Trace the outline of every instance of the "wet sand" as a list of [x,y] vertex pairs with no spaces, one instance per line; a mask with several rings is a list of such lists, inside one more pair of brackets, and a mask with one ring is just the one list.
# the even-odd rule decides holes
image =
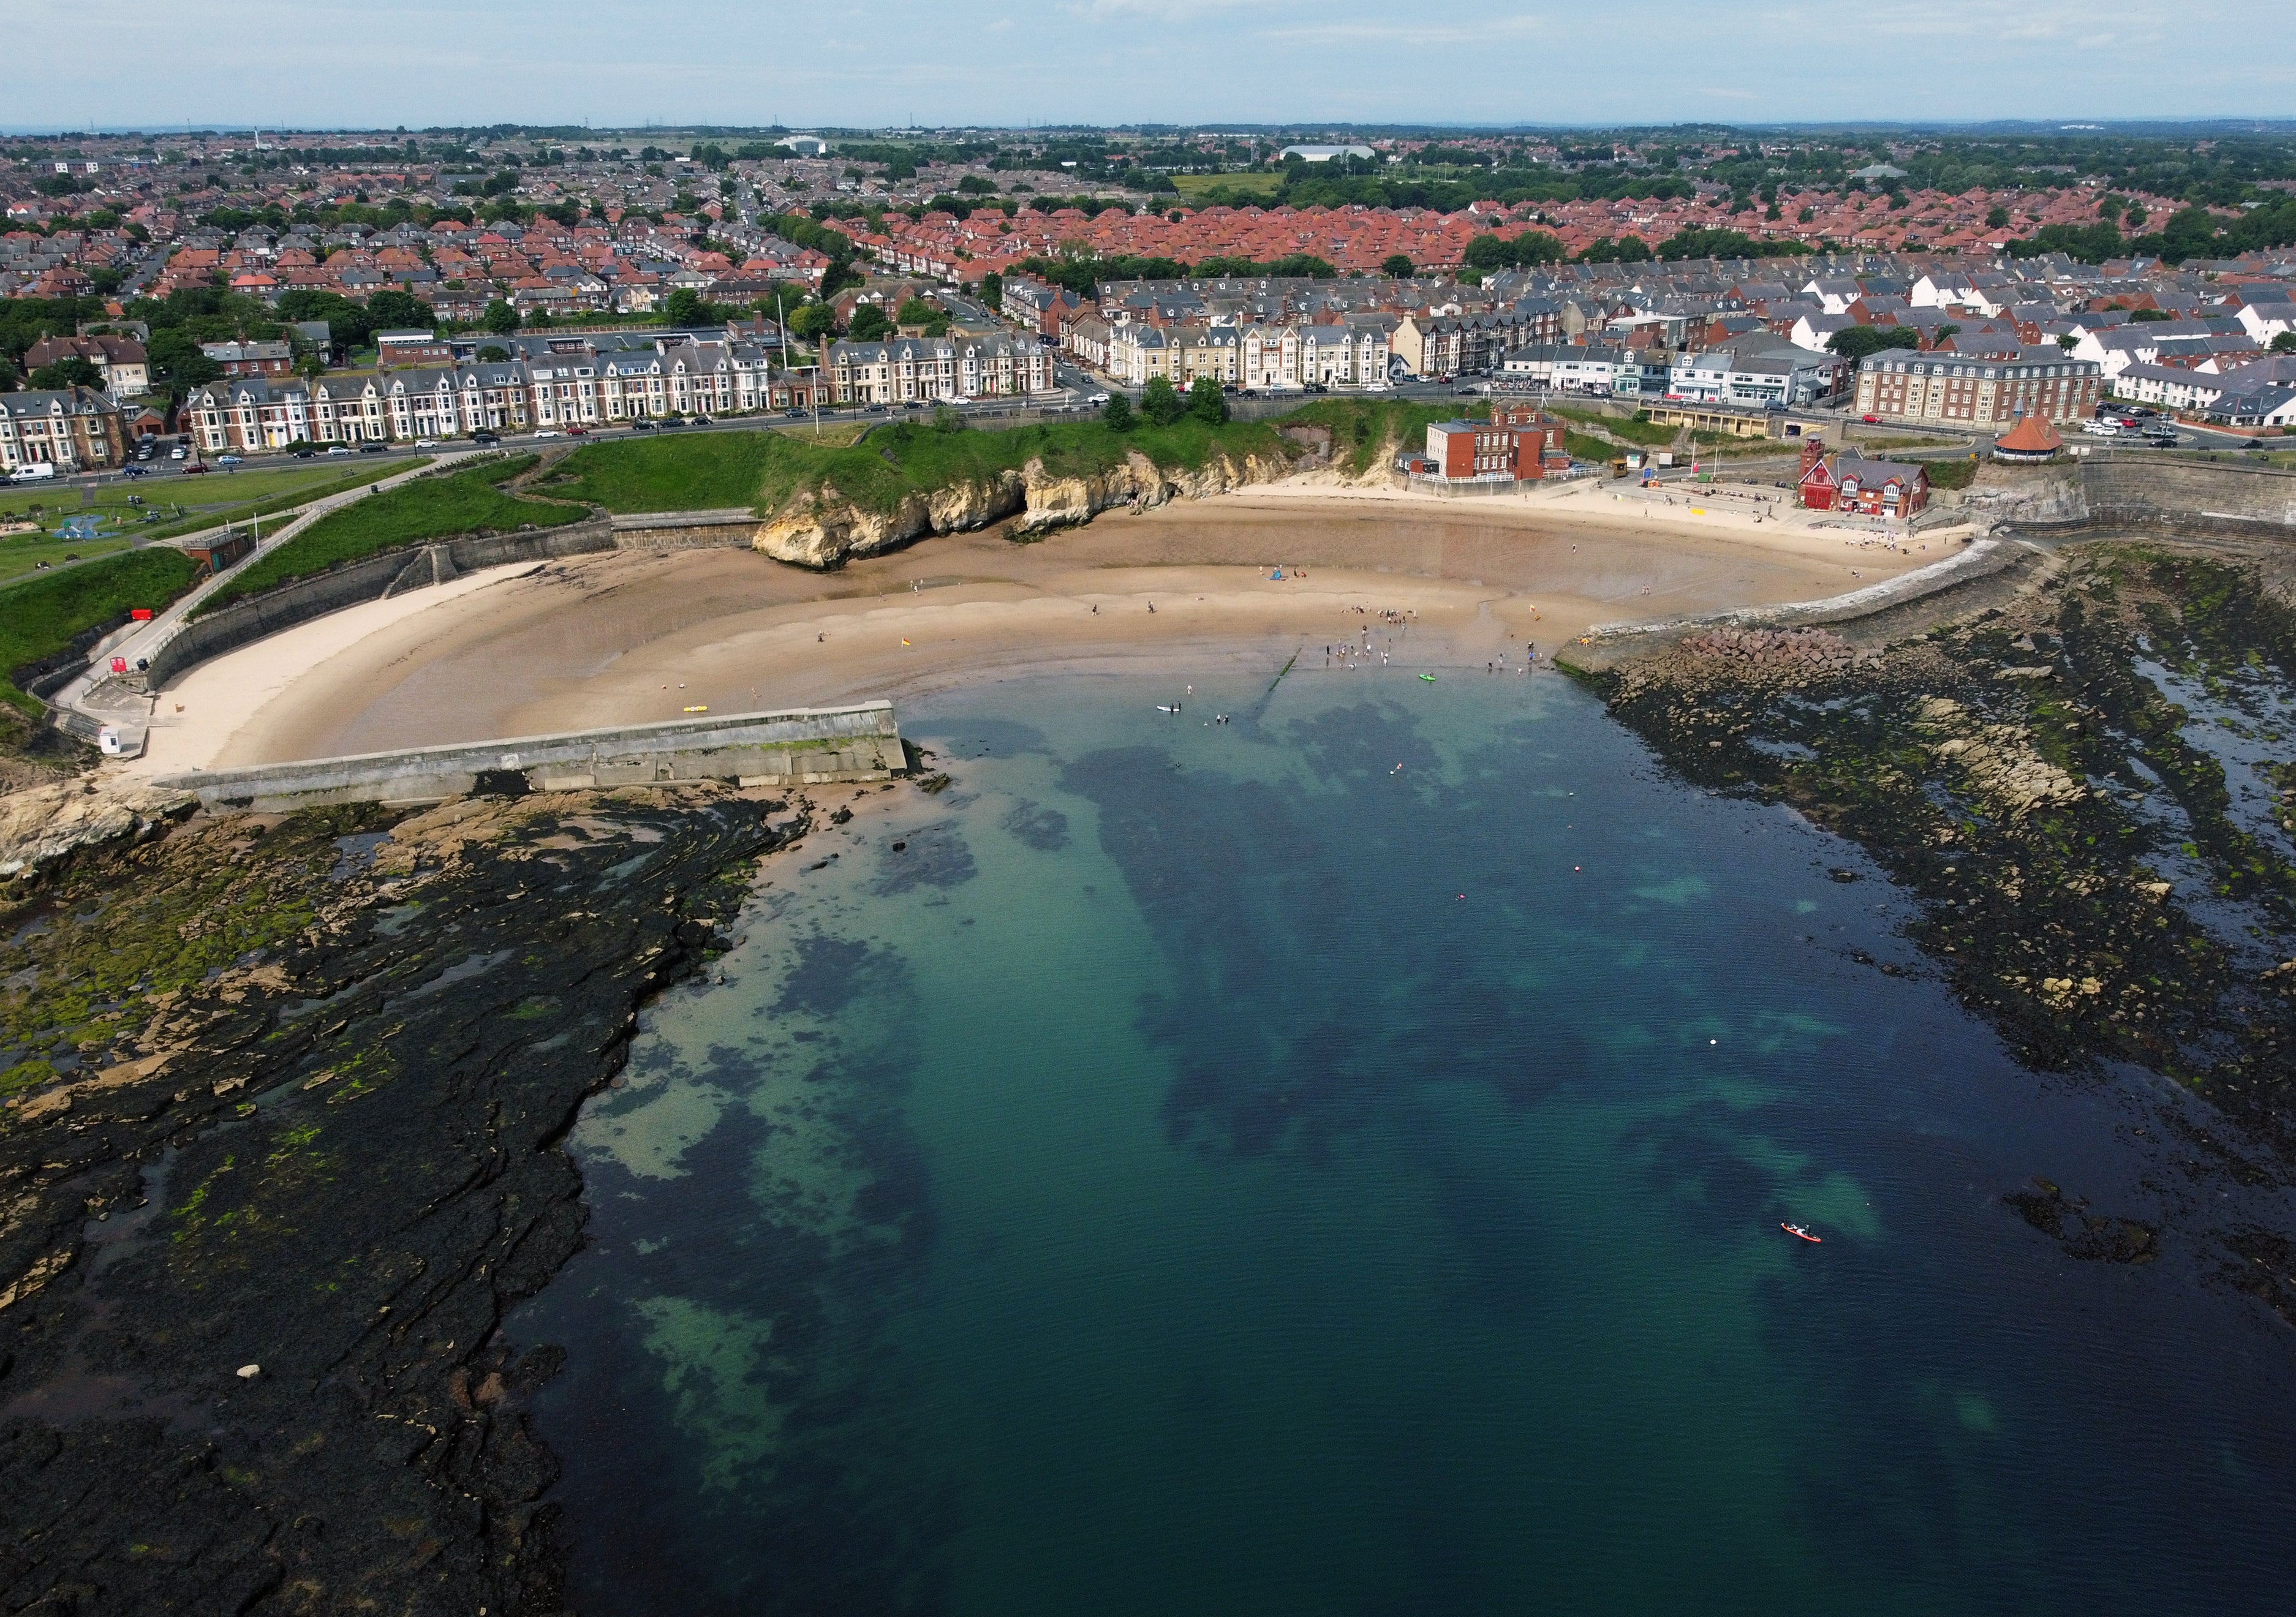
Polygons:
[[[1283,486],[1098,521],[1024,546],[994,530],[931,538],[831,574],[808,573],[741,550],[618,554],[492,572],[318,620],[201,666],[160,699],[140,774],[348,753],[676,718],[689,705],[723,712],[895,698],[1054,663],[1103,669],[1153,660],[1180,668],[1322,668],[1327,645],[1371,637],[1400,667],[1482,670],[1502,654],[1517,669],[1526,641],[1546,654],[1595,623],[1828,597],[1939,559],[1947,546],[1901,554],[1800,523],[1753,523],[1720,507],[1705,515],[1638,509],[1595,487],[1578,497],[1464,503],[1351,497],[1325,488]],[[1382,611],[1409,614],[1406,628],[1383,623]]]

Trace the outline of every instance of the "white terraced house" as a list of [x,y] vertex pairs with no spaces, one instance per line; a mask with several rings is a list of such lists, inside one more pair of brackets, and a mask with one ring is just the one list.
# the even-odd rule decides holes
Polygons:
[[299,441],[323,444],[456,437],[484,430],[501,431],[607,423],[643,417],[750,413],[789,400],[788,378],[772,370],[767,351],[758,344],[660,339],[651,347],[602,352],[588,343],[541,350],[527,357],[366,374],[329,374],[313,380],[250,376],[197,389],[184,406],[186,427],[205,451],[283,448]]

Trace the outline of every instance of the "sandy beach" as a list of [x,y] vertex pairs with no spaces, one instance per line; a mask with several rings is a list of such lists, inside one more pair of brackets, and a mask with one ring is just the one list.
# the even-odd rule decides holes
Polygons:
[[691,705],[727,711],[893,698],[1054,664],[1112,669],[1149,660],[1204,669],[1348,666],[1326,648],[1349,644],[1400,667],[1481,670],[1502,656],[1519,669],[1527,642],[1545,654],[1597,623],[1826,598],[1943,558],[1956,539],[1897,551],[1861,529],[1822,526],[1772,503],[1776,489],[1640,492],[1592,481],[1488,500],[1447,500],[1302,480],[1095,521],[1024,545],[995,529],[936,538],[826,575],[786,567],[744,550],[628,552],[483,573],[312,621],[199,667],[157,701],[147,753],[128,767],[144,775],[675,718]]

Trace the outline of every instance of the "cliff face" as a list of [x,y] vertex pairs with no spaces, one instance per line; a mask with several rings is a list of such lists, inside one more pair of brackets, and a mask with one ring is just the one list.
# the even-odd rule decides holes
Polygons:
[[1060,477],[1048,473],[1041,459],[1030,459],[1020,472],[1006,471],[992,481],[968,480],[907,497],[890,511],[865,509],[830,487],[797,497],[761,525],[752,546],[776,560],[816,569],[831,570],[851,559],[887,552],[929,535],[977,529],[1017,514],[1019,532],[1036,533],[1083,523],[1110,508],[1151,509],[1176,499],[1198,498],[1286,476],[1296,467],[1282,457],[1215,456],[1198,467],[1160,467],[1136,449],[1122,464],[1092,475]]

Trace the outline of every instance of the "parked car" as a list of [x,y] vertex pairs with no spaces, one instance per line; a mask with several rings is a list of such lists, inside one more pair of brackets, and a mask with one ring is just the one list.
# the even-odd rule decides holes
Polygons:
[[712,424],[711,418],[704,415],[698,415],[691,419],[691,424],[704,426]]
[[570,438],[584,437],[588,436],[588,428],[579,425],[572,425],[565,429],[566,436]]
[[654,424],[650,421],[641,418],[635,418],[628,423],[632,431],[652,431]]
[[1882,424],[1881,418],[1877,415],[1869,414],[1862,415],[1860,419],[1862,424]]
[[129,465],[123,468],[122,474],[126,478],[139,479],[150,475],[149,469],[140,465]]
[[178,445],[170,452],[170,459],[176,461],[184,460],[187,456],[187,448],[184,446]]
[[348,444],[337,443],[330,446],[325,452],[330,456],[348,456],[356,452]]
[[882,404],[872,404],[867,406],[867,413],[873,414],[887,414],[887,406]]
[[801,419],[806,415],[805,410],[796,407],[785,408],[783,414],[786,418]]
[[183,472],[184,475],[203,474],[209,471],[209,465],[202,462],[194,461],[184,466]]
[[316,446],[307,443],[299,443],[290,447],[289,453],[296,458],[311,458],[320,453]]
[[562,435],[557,431],[550,429],[537,429],[532,435],[536,439],[554,439]]
[[217,457],[214,464],[226,467],[235,467],[244,464],[243,458],[235,455],[226,454]]
[[362,454],[381,454],[389,452],[390,447],[387,443],[378,440],[370,440],[358,445],[358,452]]
[[472,443],[481,445],[495,445],[500,442],[498,434],[489,430],[481,430],[474,431],[472,435]]
[[439,447],[439,440],[432,439],[420,439],[414,441],[414,447],[418,449],[428,449]]

